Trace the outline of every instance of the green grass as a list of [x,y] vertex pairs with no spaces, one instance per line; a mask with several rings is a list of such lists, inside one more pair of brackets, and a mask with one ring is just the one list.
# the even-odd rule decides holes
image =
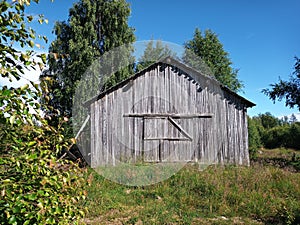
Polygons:
[[300,224],[300,173],[296,173],[271,166],[264,166],[257,164],[250,167],[220,166],[212,166],[204,171],[199,171],[197,166],[188,165],[178,173],[165,181],[154,185],[143,187],[131,187],[118,184],[105,179],[91,170],[86,175],[90,184],[87,188],[88,195],[84,205],[89,210],[83,223],[90,224]]

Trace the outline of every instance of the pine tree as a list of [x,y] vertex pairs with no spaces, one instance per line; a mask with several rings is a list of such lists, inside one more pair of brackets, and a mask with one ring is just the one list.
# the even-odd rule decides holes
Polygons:
[[[52,94],[51,103],[54,110],[59,110],[61,114],[71,117],[72,113],[73,96],[78,82],[91,64],[105,53],[119,46],[132,43],[135,39],[133,28],[128,26],[128,18],[130,14],[129,4],[124,0],[81,0],[77,3],[75,3],[69,12],[69,17],[67,21],[57,22],[54,28],[56,38],[51,44],[49,51],[49,69],[45,75],[53,77],[53,84],[51,90]],[[129,66],[118,73],[113,74],[109,85],[112,85],[124,79],[128,76],[133,73],[133,66]],[[94,83],[98,80],[92,80],[86,87],[99,87]],[[130,57],[131,52],[127,52],[127,56]]]
[[[210,30],[206,30],[204,34],[197,28],[195,31],[193,39],[185,43],[185,53],[183,58],[184,62],[193,67],[208,75],[213,76],[224,85],[236,92],[240,90],[243,86],[240,80],[237,79],[238,70],[231,68],[232,63],[229,58],[229,54],[223,49],[223,46],[219,40],[216,34]],[[203,61],[201,63],[200,57]]]

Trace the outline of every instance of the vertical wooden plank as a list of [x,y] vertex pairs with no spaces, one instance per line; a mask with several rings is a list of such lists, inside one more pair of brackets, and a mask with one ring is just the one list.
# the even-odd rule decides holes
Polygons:
[[247,111],[246,106],[244,110],[243,108],[243,125],[244,133],[243,131],[244,135],[244,155],[245,153],[244,163],[245,165],[250,166],[249,150],[248,147],[248,126],[247,115]]
[[94,163],[93,168],[95,168],[102,165],[100,160],[101,154],[102,149],[99,148],[99,143],[101,143],[101,141],[99,139],[100,127],[100,123],[99,121],[101,117],[99,116],[101,116],[98,109],[99,108],[99,104],[100,103],[96,102],[93,104],[94,118],[94,125],[93,133],[91,134],[94,138],[94,148],[92,156]]
[[94,103],[90,105],[91,121],[90,133],[91,141],[90,139],[91,145],[91,152],[90,150],[91,156],[91,167],[94,168],[97,166],[94,155],[95,155],[95,143],[97,139],[96,140],[95,133],[95,115],[95,106],[96,102],[94,102]]
[[94,105],[94,113],[95,115],[94,120],[94,124],[93,126],[95,127],[92,135],[95,137],[95,155],[94,153],[93,158],[96,162],[96,167],[102,165],[102,150],[101,146],[102,142],[101,137],[102,132],[101,130],[102,126],[101,119],[102,117],[101,112],[99,109],[99,102],[95,102]]
[[102,115],[103,117],[102,122],[103,122],[102,124],[103,128],[102,126],[103,131],[102,135],[103,151],[103,159],[106,165],[107,164],[109,163],[109,158],[108,145],[107,141],[108,141],[107,135],[108,131],[107,128],[108,130],[107,112],[108,108],[107,100],[107,96],[105,96],[102,100],[102,106],[103,104],[102,110],[103,108]]

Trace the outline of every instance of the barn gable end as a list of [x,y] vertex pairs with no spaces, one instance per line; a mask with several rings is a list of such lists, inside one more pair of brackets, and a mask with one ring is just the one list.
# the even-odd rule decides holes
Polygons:
[[162,61],[155,63],[146,69],[86,102],[90,106],[91,118],[91,167],[106,165],[116,165],[120,162],[136,162],[140,161],[155,162],[195,161],[212,163],[249,165],[247,117],[247,108],[255,105],[251,102],[231,91],[212,78],[204,75],[169,57]]

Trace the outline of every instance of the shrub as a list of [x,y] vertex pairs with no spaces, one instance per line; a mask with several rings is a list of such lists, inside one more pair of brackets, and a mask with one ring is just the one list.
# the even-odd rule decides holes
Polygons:
[[295,123],[291,125],[289,129],[288,140],[286,147],[293,148],[299,150],[300,150],[300,125],[299,123]]
[[248,118],[248,133],[249,149],[250,159],[252,159],[256,158],[257,150],[261,147],[261,143],[260,130],[259,132],[260,127],[259,127],[260,125],[253,119],[249,117]]
[[[3,87],[0,91],[0,169],[1,180],[0,185],[0,224],[74,224],[83,214],[78,200],[84,195],[80,191],[81,184],[83,184],[80,171],[76,165],[56,158],[60,152],[70,147],[72,140],[67,140],[63,134],[63,119],[57,128],[50,126],[45,119],[41,117],[40,108],[46,109],[46,105],[39,105],[38,100],[43,96],[49,99],[47,81],[37,84],[25,85],[20,88],[11,88]],[[39,0],[27,1],[0,1],[1,20],[0,25],[1,30],[0,41],[1,45],[0,52],[0,64],[1,78],[10,80],[19,79],[26,69],[32,69],[37,65],[41,70],[46,62],[46,55],[34,53],[36,37],[46,40],[48,39],[37,34],[28,25],[34,17],[25,13],[25,8],[34,2],[38,4]],[[39,14],[38,19],[39,23],[48,22]],[[13,47],[20,46],[22,50]]]
[[[5,86],[0,92],[0,116],[1,120],[0,129],[0,136],[1,140],[0,149],[1,153],[0,166],[1,181],[0,186],[1,191],[0,210],[0,224],[61,224],[74,223],[84,214],[79,204],[79,200],[84,196],[79,187],[84,183],[80,176],[80,171],[78,167],[72,163],[57,159],[57,155],[63,148],[67,149],[72,143],[66,140],[62,134],[63,130],[62,125],[64,121],[62,120],[58,129],[51,128],[47,123],[38,113],[39,104],[34,99],[38,98],[40,94],[39,90],[30,90],[28,85],[21,88],[13,89],[7,89]],[[35,113],[29,113],[29,105],[31,111]]]
[[289,126],[288,125],[284,126],[278,126],[264,132],[263,139],[264,145],[266,148],[270,148],[285,147],[287,146],[289,138]]

